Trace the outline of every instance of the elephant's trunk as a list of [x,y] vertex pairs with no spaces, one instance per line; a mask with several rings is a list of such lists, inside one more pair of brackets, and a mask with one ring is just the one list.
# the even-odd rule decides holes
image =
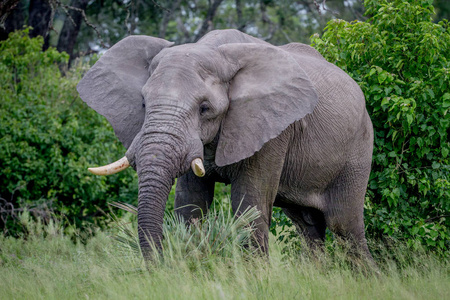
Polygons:
[[[157,108],[152,108],[153,113],[147,116],[147,120],[132,147],[132,153],[126,153],[135,163],[139,179],[138,214],[138,228],[140,245],[145,257],[150,259],[151,243],[155,245],[157,249],[161,249],[163,219],[166,202],[175,178],[187,172],[193,160],[198,157],[203,158],[203,146],[199,138],[186,133],[186,118],[182,118],[176,112],[170,113],[172,119],[167,121],[167,109],[160,113]],[[204,175],[203,164],[193,164],[199,175]]]
[[176,174],[179,170],[178,158],[173,155],[173,148],[159,145],[145,145],[137,161],[137,169],[139,181],[138,212],[138,229],[140,245],[145,258],[149,258],[151,247],[150,243],[154,243],[157,249],[161,249],[163,219],[166,202],[175,178]]

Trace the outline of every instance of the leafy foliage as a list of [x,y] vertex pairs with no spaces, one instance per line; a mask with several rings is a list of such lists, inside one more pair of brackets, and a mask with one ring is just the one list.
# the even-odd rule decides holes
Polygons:
[[87,222],[104,220],[103,210],[107,209],[107,201],[131,202],[137,198],[137,187],[135,171],[129,170],[117,176],[107,178],[89,175],[86,167],[100,164],[106,160],[116,160],[110,153],[125,153],[124,148],[116,138],[106,120],[85,105],[79,98],[75,87],[83,70],[80,66],[75,70],[62,76],[59,68],[64,68],[69,56],[51,48],[45,52],[41,51],[43,41],[41,37],[29,39],[28,30],[13,32],[8,39],[0,43],[0,80],[2,84],[0,91],[0,164],[2,168],[0,175],[0,208],[2,208],[2,226],[6,232],[6,222],[11,234],[16,234],[18,229],[13,227],[11,218],[26,207],[33,213],[48,217],[48,211],[56,210],[64,215],[68,222],[79,227]]
[[432,22],[434,11],[431,0],[365,0],[366,14],[370,16],[367,22],[348,22],[341,20],[333,20],[329,22],[322,37],[312,36],[312,45],[323,54],[326,59],[344,69],[361,87],[366,97],[367,107],[373,123],[375,133],[373,163],[366,200],[365,218],[369,234],[379,237],[386,235],[406,240],[411,247],[419,242],[431,249],[448,252],[450,248],[450,165],[449,157],[450,99],[450,28],[448,20],[444,20],[436,24]]

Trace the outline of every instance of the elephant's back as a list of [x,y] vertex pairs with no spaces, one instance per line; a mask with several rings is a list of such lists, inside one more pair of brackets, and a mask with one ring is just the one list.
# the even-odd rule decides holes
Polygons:
[[289,44],[287,48],[299,65],[305,72],[309,78],[318,95],[318,102],[312,114],[308,115],[299,123],[303,125],[302,132],[302,139],[325,139],[328,146],[333,145],[337,150],[343,147],[350,147],[358,132],[363,128],[370,127],[370,123],[366,118],[367,113],[364,95],[356,82],[340,68],[326,61],[316,50],[309,46],[305,45],[293,47]]
[[270,45],[270,44],[262,40],[249,35],[235,29],[225,29],[223,30],[213,30],[209,32],[200,39],[197,43],[199,44],[206,45],[214,47],[217,47],[224,44],[237,43],[252,43]]
[[354,125],[354,123],[363,122],[362,117],[366,111],[364,95],[358,85],[350,76],[337,66],[326,61],[319,52],[310,46],[298,43],[293,43],[278,47],[292,55],[292,56],[309,77],[318,95],[319,99],[318,108],[324,110],[331,109],[328,113],[336,116],[340,119],[345,119],[349,125]]

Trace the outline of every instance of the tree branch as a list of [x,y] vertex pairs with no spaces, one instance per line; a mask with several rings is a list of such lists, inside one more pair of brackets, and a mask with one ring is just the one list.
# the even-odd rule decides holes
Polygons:
[[100,45],[105,48],[108,49],[109,47],[105,45],[102,38],[100,33],[97,28],[97,27],[90,23],[87,18],[84,10],[79,8],[63,4],[60,0],[50,0],[48,1],[53,2],[57,4],[57,6],[63,8],[69,18],[69,15],[68,10],[73,10],[78,12],[81,13],[82,17],[84,21],[87,26],[92,28],[95,31],[98,38],[100,42]]
[[6,19],[9,15],[16,7],[20,0],[6,0],[1,2],[0,3],[0,27],[3,28],[4,28],[4,24],[6,20]]
[[446,217],[450,217],[450,214],[445,214],[447,215],[441,215],[433,217],[427,218],[429,219],[424,220],[425,223],[427,223],[433,220],[440,218]]

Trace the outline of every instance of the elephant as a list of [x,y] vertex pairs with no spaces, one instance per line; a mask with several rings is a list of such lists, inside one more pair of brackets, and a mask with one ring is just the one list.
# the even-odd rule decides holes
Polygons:
[[[199,217],[212,203],[216,181],[231,185],[231,205],[237,216],[249,207],[256,207],[259,211],[254,238],[263,254],[268,252],[268,235],[273,206],[280,207],[312,245],[320,245],[325,240],[326,227],[336,235],[348,240],[364,254],[371,258],[364,232],[363,210],[365,194],[371,167],[373,144],[373,127],[366,108],[364,96],[358,84],[341,69],[325,60],[320,53],[310,46],[298,43],[277,46],[233,29],[211,31],[195,43],[176,45],[163,39],[147,36],[129,36],[112,46],[84,76],[77,86],[80,97],[91,107],[106,118],[127,150],[123,158],[106,166],[88,169],[94,174],[110,175],[131,165],[138,173],[138,231],[140,245],[145,258],[151,253],[152,244],[161,250],[163,216],[168,196],[176,178],[175,209],[186,221]],[[193,210],[191,204],[201,209]]]

